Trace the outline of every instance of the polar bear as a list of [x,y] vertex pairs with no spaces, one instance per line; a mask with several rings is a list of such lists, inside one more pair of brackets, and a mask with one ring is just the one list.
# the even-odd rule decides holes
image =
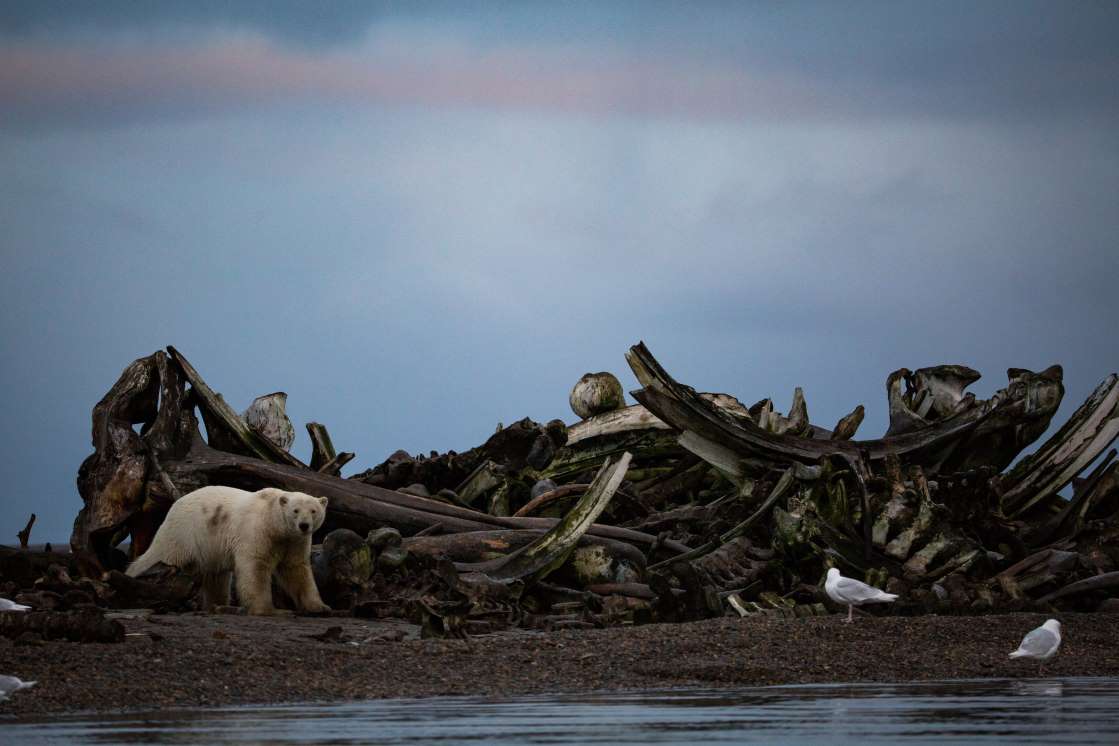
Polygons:
[[309,612],[327,612],[331,608],[323,603],[316,587],[309,560],[312,533],[323,524],[328,498],[270,488],[252,492],[224,486],[207,486],[185,495],[175,502],[157,532],[149,549],[128,567],[127,574],[136,577],[159,562],[202,574],[203,605],[209,611],[216,605],[228,605],[230,598],[230,574],[235,575],[239,600],[250,614],[263,615],[282,613],[273,606],[271,582],[274,573],[280,585],[293,599],[298,609]]

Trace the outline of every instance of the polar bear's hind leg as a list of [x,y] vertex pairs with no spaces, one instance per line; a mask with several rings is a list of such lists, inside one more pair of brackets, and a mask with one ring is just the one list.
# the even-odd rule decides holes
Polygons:
[[232,573],[228,571],[210,572],[205,575],[202,582],[202,592],[203,608],[207,611],[212,611],[217,606],[228,606],[230,602],[230,586]]
[[175,565],[174,556],[182,553],[175,551],[174,541],[166,533],[157,531],[156,535],[147,550],[130,564],[126,570],[126,574],[132,577],[138,577],[159,563]]

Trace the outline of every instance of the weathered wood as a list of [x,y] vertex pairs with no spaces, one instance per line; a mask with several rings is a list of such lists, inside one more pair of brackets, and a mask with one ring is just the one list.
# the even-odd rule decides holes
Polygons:
[[680,499],[692,499],[704,485],[713,479],[714,475],[706,462],[692,454],[679,459],[661,475],[651,477],[636,484],[635,488],[643,503],[651,508],[655,509]]
[[71,545],[75,551],[90,548],[104,561],[107,556],[112,535],[142,506],[149,461],[147,455],[148,447],[133,428],[134,424],[150,425],[156,421],[158,400],[161,383],[158,360],[165,353],[157,352],[150,356],[138,359],[126,367],[114,385],[92,410],[92,442],[95,452],[85,459],[79,469],[77,485],[84,504],[74,523]]
[[680,561],[692,561],[711,553],[722,545],[734,539],[745,535],[753,525],[766,516],[779,499],[783,497],[793,487],[795,479],[795,470],[791,467],[786,470],[761,506],[747,518],[715,539],[684,554],[655,564],[649,567],[649,571],[655,571]]
[[568,427],[568,436],[567,445],[572,446],[582,441],[592,438],[635,430],[658,429],[669,429],[669,426],[660,420],[642,405],[639,404],[587,418]]
[[20,543],[20,547],[23,549],[27,549],[31,531],[37,517],[35,513],[31,513],[28,521],[24,528],[17,533],[17,537]]
[[905,367],[894,371],[888,375],[886,383],[888,403],[889,425],[885,436],[889,437],[915,431],[924,427],[928,424],[918,413],[913,411],[906,401],[903,386],[913,373]]
[[861,404],[856,406],[853,411],[839,420],[830,437],[833,440],[849,440],[853,438],[865,415],[865,407]]
[[454,490],[464,505],[473,505],[482,496],[488,494],[499,487],[504,482],[505,469],[492,461],[486,460],[480,463]]
[[[614,539],[648,549],[655,548],[673,554],[680,554],[690,551],[690,547],[676,540],[654,536],[628,528],[606,524],[594,524],[588,532],[592,535],[610,539]],[[557,523],[557,518],[539,517],[503,518],[492,517],[496,520],[508,522],[501,524],[511,528],[540,528],[549,529]]]
[[1035,552],[1002,571],[995,577],[1013,577],[1030,572],[1039,567],[1045,566],[1054,572],[1066,569],[1069,564],[1076,562],[1076,553],[1065,551],[1072,546],[1071,541]]
[[327,475],[336,476],[340,474],[341,468],[355,458],[355,453],[351,452],[342,452],[337,454],[331,459],[320,467],[317,472]]
[[585,492],[591,485],[584,483],[575,483],[566,485],[542,494],[531,500],[514,513],[514,517],[530,516],[540,511],[549,505],[562,499]]
[[[545,529],[503,529],[430,536],[415,535],[404,539],[403,546],[410,553],[450,559],[466,572],[479,563],[489,562],[518,550],[537,540],[545,534]],[[580,538],[576,545],[577,548],[599,548],[606,555],[626,560],[635,560],[643,566],[640,553],[634,555],[635,550],[632,544],[587,534]]]
[[[568,447],[585,440],[637,430],[659,429],[664,430],[672,429],[641,404],[631,406],[597,415],[583,420],[568,427]],[[709,401],[715,406],[725,411],[749,418],[749,414],[745,407],[734,397],[724,393],[702,393],[698,395]]]
[[159,382],[159,404],[155,419],[149,427],[145,426],[142,436],[149,449],[158,455],[161,460],[181,458],[189,449],[192,443],[201,440],[197,419],[194,414],[195,401],[191,393],[187,392],[184,378],[179,367],[173,363],[165,352],[158,351],[153,355]]
[[1119,571],[1115,571],[1098,575],[1072,583],[1039,599],[1038,603],[1048,603],[1052,601],[1069,595],[1119,586]]
[[737,452],[718,443],[689,430],[685,430],[677,437],[677,442],[690,453],[698,457],[711,466],[734,484],[740,487],[749,474],[744,462],[745,458]]
[[[551,528],[557,524],[557,518],[518,518],[494,516],[431,499],[419,497],[377,487],[355,479],[343,479],[289,466],[215,450],[199,441],[182,461],[165,464],[168,473],[186,492],[210,484],[221,484],[253,491],[269,486],[328,497],[330,502],[322,532],[328,532],[336,528],[349,528],[361,534],[384,525],[394,527],[405,535],[411,535],[438,523],[444,533],[502,528]],[[659,546],[670,552],[686,552],[689,548],[675,541],[658,541],[657,537],[620,527],[594,524],[588,533],[646,547]]]
[[1109,520],[1113,522],[1119,522],[1119,460],[1109,466],[1096,484],[1091,496],[1086,500],[1078,520]]
[[565,446],[558,451],[552,461],[540,476],[560,482],[576,478],[585,473],[596,471],[605,458],[616,458],[625,452],[631,453],[635,463],[658,462],[666,458],[680,458],[687,453],[677,445],[675,435],[668,430],[646,429],[621,432],[583,441],[572,447]]
[[[982,378],[978,372],[966,366],[958,365],[939,365],[911,372],[906,369],[897,370],[888,377],[887,384],[890,407],[890,426],[887,435],[894,435],[917,430],[928,426],[937,420],[947,418],[978,405],[973,394],[963,392],[967,386]],[[906,391],[902,394],[900,385],[906,383]]]
[[[195,442],[202,443],[192,403],[178,369],[162,350],[129,364],[114,386],[94,409],[92,418],[94,452],[83,463],[78,474],[78,486],[84,505],[75,523],[70,546],[77,552],[89,551],[89,556],[105,567],[112,566],[120,557],[111,550],[126,534],[131,534],[133,551],[144,551],[166,509],[180,493],[161,467],[162,459],[180,459]],[[143,424],[139,436],[132,426],[136,424]]]
[[617,595],[649,600],[655,599],[656,595],[648,585],[643,583],[604,583],[589,586],[586,590],[601,595]]
[[294,428],[286,413],[287,392],[278,391],[255,398],[241,415],[241,419],[256,433],[269,440],[284,451],[289,451],[295,437]]
[[548,467],[556,453],[566,442],[566,427],[561,420],[552,420],[543,424],[524,418],[494,433],[483,444],[462,453],[452,451],[442,454],[433,453],[429,456],[413,456],[403,451],[397,451],[384,462],[353,477],[374,485],[396,490],[415,483],[423,484],[432,495],[443,489],[452,489],[466,502],[471,502],[464,494],[464,484],[478,467],[488,461],[499,467],[500,475],[514,475],[527,469],[542,470]]
[[1011,516],[1020,515],[1046,496],[1057,493],[1109,446],[1119,434],[1119,375],[1113,374],[1102,381],[1088,398],[1073,414],[1064,425],[1035,452],[1024,459],[999,480],[1004,510]]
[[981,425],[989,430],[1015,426],[1021,422],[1028,405],[1027,391],[1018,389],[1015,396],[995,397],[988,403],[972,408],[915,432],[875,440],[855,441],[813,439],[770,433],[744,418],[732,418],[702,399],[690,388],[677,383],[659,364],[642,342],[630,349],[626,356],[643,389],[632,394],[661,419],[682,432],[690,431],[745,458],[761,458],[777,464],[794,462],[815,463],[826,457],[856,458],[864,451],[871,460],[882,460],[891,452],[928,468],[942,465],[948,454],[967,439],[963,438]]
[[299,467],[308,468],[305,464],[268,438],[260,435],[252,428],[208,385],[197,371],[181,353],[172,346],[167,346],[168,353],[190,383],[196,400],[206,420],[207,432],[212,440],[219,433],[230,440],[223,449],[235,450],[238,445],[246,455],[250,454],[267,461]]
[[530,543],[543,535],[544,531],[537,529],[503,529],[454,533],[454,534],[415,536],[404,539],[403,546],[410,552],[422,555],[441,556],[459,563],[476,563],[489,561],[508,554]]
[[556,525],[537,540],[505,557],[470,568],[484,573],[495,580],[529,582],[541,579],[563,564],[580,539],[592,526],[595,520],[602,512],[623,480],[631,459],[630,454],[624,453],[615,463],[606,461],[583,497]]
[[1076,533],[1080,523],[1095,497],[1097,487],[1114,467],[1113,461],[1118,452],[1113,448],[1101,461],[1089,476],[1075,490],[1073,497],[1059,513],[1028,533],[1026,541],[1033,546],[1040,546],[1049,542],[1056,536]]
[[310,468],[321,472],[324,466],[335,459],[337,455],[334,445],[325,425],[315,422],[308,422],[306,428],[312,444],[312,454],[310,462]]
[[484,521],[485,515],[452,507],[440,502],[386,490],[354,480],[347,480],[313,471],[216,450],[202,444],[193,448],[184,460],[165,464],[165,468],[178,485],[187,485],[188,491],[211,484],[232,486],[252,491],[272,487],[327,497],[330,502],[322,530],[323,535],[336,528],[348,528],[362,534],[386,524],[408,535],[438,522],[448,531],[469,531],[490,528],[494,524]]
[[810,422],[805,398],[801,387],[795,387],[793,401],[788,414],[776,420],[774,432],[784,435],[790,435],[800,437],[807,437],[810,433]]

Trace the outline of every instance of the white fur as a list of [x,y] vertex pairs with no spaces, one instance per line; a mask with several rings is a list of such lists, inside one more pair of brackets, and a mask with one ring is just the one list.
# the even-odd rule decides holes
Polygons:
[[127,573],[136,577],[159,562],[202,574],[205,608],[229,604],[231,574],[235,575],[240,603],[252,614],[275,614],[271,592],[271,581],[274,573],[280,585],[293,599],[300,610],[313,612],[328,611],[316,588],[309,561],[312,533],[321,526],[325,517],[327,498],[269,488],[254,492],[221,486],[207,486],[184,496],[175,502],[156,534],[150,548],[129,566]]

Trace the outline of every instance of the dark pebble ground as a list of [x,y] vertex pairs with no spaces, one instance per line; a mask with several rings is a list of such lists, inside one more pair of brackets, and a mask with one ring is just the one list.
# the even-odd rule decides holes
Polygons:
[[[963,678],[1038,676],[1038,664],[1007,659],[1024,634],[1046,620],[1039,613],[972,617],[859,617],[849,626],[838,616],[795,619],[723,618],[691,623],[543,633],[509,632],[463,640],[416,640],[416,627],[404,623],[346,618],[258,618],[239,616],[175,615],[123,621],[129,635],[122,644],[84,644],[64,642],[22,646],[0,638],[0,672],[40,683],[0,704],[0,720],[66,712],[96,711],[446,695],[504,695],[677,687],[737,687],[778,684],[869,681],[892,682]],[[1104,614],[1061,614],[1066,639],[1059,655],[1046,665],[1045,676],[1119,676],[1119,616]],[[333,626],[341,629],[314,640]]]

